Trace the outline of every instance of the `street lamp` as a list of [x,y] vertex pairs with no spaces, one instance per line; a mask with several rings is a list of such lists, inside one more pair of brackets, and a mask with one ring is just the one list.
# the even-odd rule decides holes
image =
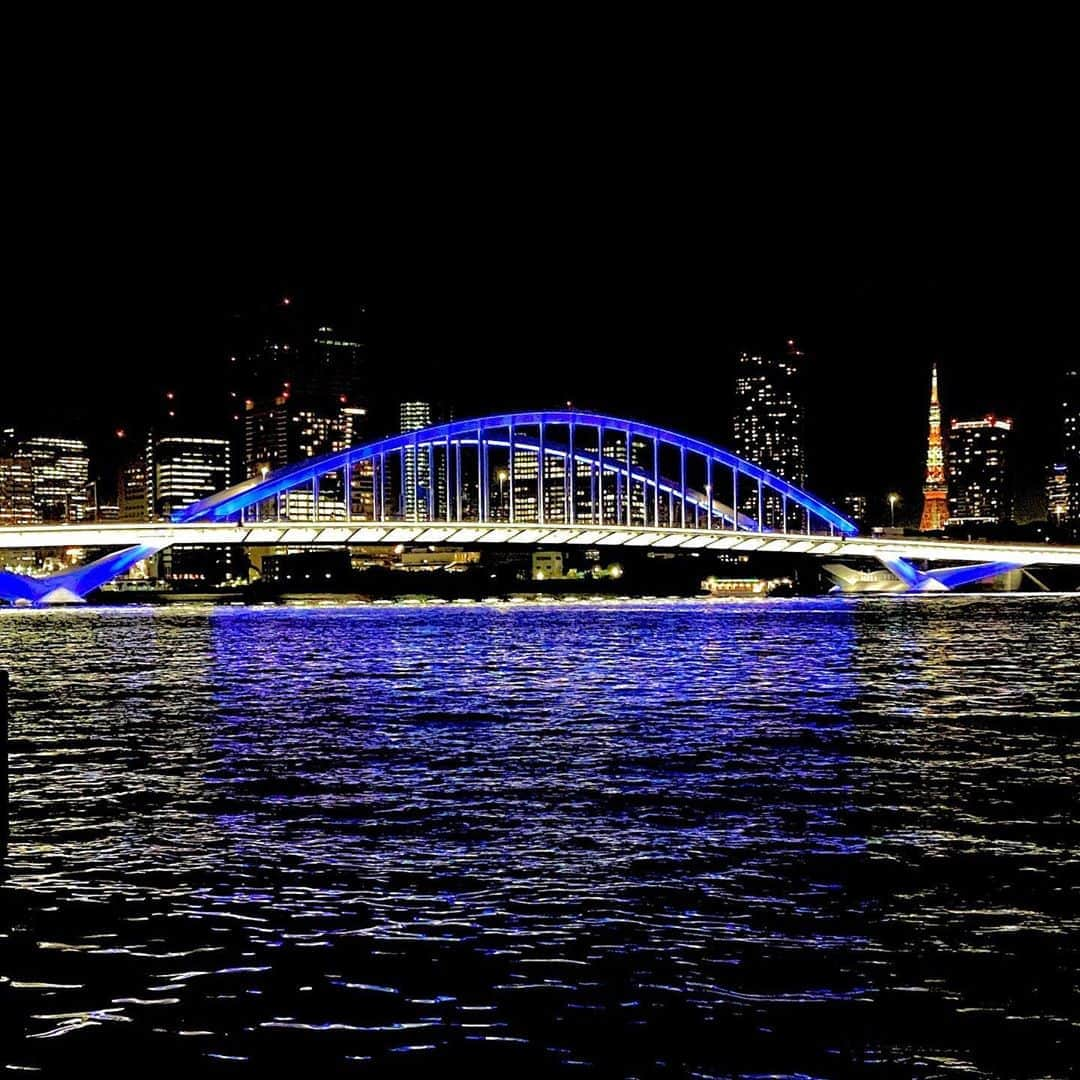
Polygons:
[[890,507],[891,523],[891,527],[895,527],[895,505],[899,499],[899,495],[895,493],[890,493],[888,497]]
[[505,495],[504,486],[508,475],[506,469],[499,468],[496,475],[499,482],[499,488],[500,498],[499,500],[500,514],[505,514]]

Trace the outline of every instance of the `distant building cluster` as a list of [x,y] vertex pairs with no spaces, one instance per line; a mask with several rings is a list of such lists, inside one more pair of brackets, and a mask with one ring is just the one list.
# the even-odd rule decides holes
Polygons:
[[[166,521],[185,507],[236,482],[263,476],[285,465],[357,445],[369,435],[367,351],[356,333],[341,333],[324,321],[310,318],[287,297],[244,320],[227,353],[225,388],[230,430],[209,432],[188,427],[171,391],[165,393],[161,412],[113,477],[92,477],[86,442],[61,435],[0,430],[0,526],[118,520],[127,523]],[[415,522],[470,514],[479,498],[492,519],[553,519],[565,504],[584,518],[600,500],[604,519],[646,520],[646,486],[615,481],[596,491],[587,454],[644,468],[652,458],[650,445],[602,432],[603,447],[584,435],[579,459],[540,454],[535,445],[513,445],[483,485],[464,486],[455,496],[462,505],[448,507],[447,457],[404,446],[395,484],[390,468],[364,461],[268,500],[252,514],[258,519],[331,520],[389,512]],[[927,463],[921,529],[930,532],[953,526],[1001,524],[1013,519],[1012,420],[997,415],[942,421],[936,366],[932,376]],[[736,359],[732,450],[800,488],[806,487],[804,354],[793,339],[772,348],[743,351]],[[1076,370],[1067,372],[1060,395],[1060,450],[1046,472],[1047,517],[1058,526],[1080,526],[1080,379]],[[775,529],[800,529],[802,513],[773,491],[758,492],[736,484],[735,492],[717,492],[715,498]],[[431,401],[417,398],[399,403],[398,430],[404,434],[426,428],[439,419]],[[879,505],[864,494],[840,497],[840,508],[853,520],[866,524]],[[892,525],[898,495],[887,502]],[[225,563],[211,552],[206,557],[219,569]]]
[[1013,520],[1013,487],[1011,470],[1012,420],[994,415],[971,419],[950,419],[947,442],[942,433],[937,368],[932,368],[927,458],[920,528],[924,531],[938,531],[949,527],[995,526]]
[[[932,376],[930,424],[922,528],[929,531],[944,527],[999,525],[1013,520],[1013,479],[1012,470],[1014,422],[1010,419],[993,414],[971,419],[951,419],[948,430],[947,455],[942,448],[936,366]],[[1080,394],[1077,371],[1067,371],[1062,382],[1060,411],[1055,426],[1061,454],[1048,468],[1045,494],[1047,520],[1061,528],[1080,526]],[[948,506],[948,516],[941,523],[939,507]]]

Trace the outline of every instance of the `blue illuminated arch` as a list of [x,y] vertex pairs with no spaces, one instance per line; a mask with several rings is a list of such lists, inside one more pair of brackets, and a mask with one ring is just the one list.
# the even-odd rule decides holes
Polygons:
[[[778,476],[722,448],[656,426],[605,415],[574,411],[542,411],[504,414],[441,424],[317,457],[244,482],[187,507],[173,515],[176,522],[221,522],[235,519],[247,509],[338,470],[409,451],[450,452],[450,448],[470,447],[486,454],[488,448],[528,450],[573,460],[597,469],[601,478],[609,472],[668,495],[677,490],[684,504],[717,513],[720,525],[726,520],[733,528],[763,531],[760,521],[738,510],[736,498],[740,477],[757,484],[761,504],[761,492],[771,492],[821,523],[847,537],[858,532],[854,523],[829,505]],[[685,483],[685,462],[687,453],[707,463],[708,476],[714,464],[731,471],[734,495],[729,505],[720,501],[716,494],[690,490]],[[636,437],[651,442],[654,448],[654,468],[652,473],[623,460],[603,456],[603,439],[610,433],[622,433],[629,441]],[[683,464],[683,476],[677,481],[658,473],[660,447],[677,449]],[[596,430],[597,452],[584,449],[574,443],[574,432],[581,428]],[[554,443],[546,436],[551,426],[566,428],[570,435],[568,443]],[[515,434],[519,428],[536,428],[537,435]],[[478,521],[489,522],[482,500]]]

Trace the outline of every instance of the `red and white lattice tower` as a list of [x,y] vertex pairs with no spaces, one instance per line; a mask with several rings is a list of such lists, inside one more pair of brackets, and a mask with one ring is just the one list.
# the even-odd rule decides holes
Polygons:
[[947,488],[941,430],[941,413],[938,392],[937,364],[933,365],[929,419],[929,435],[923,509],[920,524],[920,531],[934,531],[943,529],[948,516]]

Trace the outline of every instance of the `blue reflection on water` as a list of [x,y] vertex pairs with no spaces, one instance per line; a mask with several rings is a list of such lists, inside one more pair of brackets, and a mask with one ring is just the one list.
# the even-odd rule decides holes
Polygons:
[[[17,685],[11,897],[19,912],[2,954],[0,1024],[17,1026],[16,1063],[74,1067],[84,1051],[199,1064],[224,1059],[329,1072],[363,1058],[382,1071],[400,1056],[478,1074],[587,1061],[609,1072],[832,1073],[888,1066],[869,1046],[975,1067],[981,1045],[1028,1062],[1013,1072],[1053,1074],[1062,1056],[1058,1018],[1070,991],[1053,973],[1073,971],[1061,909],[1076,794],[1067,785],[1068,728],[1077,715],[1069,601],[892,600],[413,608],[9,612],[0,627]],[[991,1018],[1005,1005],[1039,1036],[1017,1042]]]

